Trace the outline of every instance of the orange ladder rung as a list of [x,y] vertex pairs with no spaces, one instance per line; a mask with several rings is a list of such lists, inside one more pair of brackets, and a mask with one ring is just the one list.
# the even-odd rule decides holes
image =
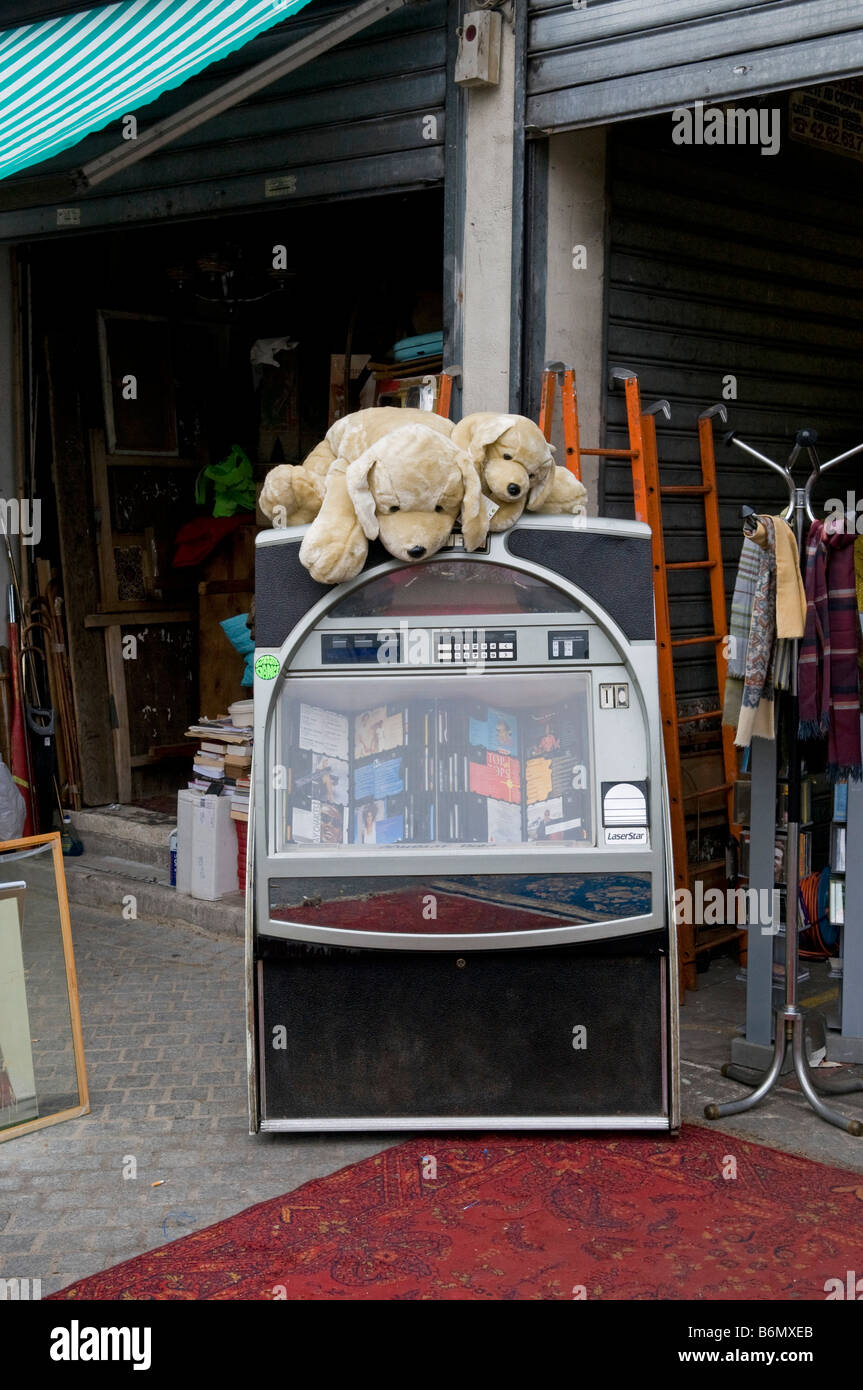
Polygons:
[[690,562],[681,562],[665,563],[665,569],[669,571],[697,570],[695,569],[705,570],[715,568],[716,562],[712,560],[701,560]]
[[725,634],[706,634],[704,635],[681,639],[672,639],[671,644],[672,648],[720,643],[725,640]]
[[580,451],[582,455],[586,455],[610,458],[632,458],[638,455],[631,450],[594,448],[596,449],[582,448]]
[[712,492],[712,488],[707,485],[664,485],[659,488],[660,495],[672,497],[705,496]]

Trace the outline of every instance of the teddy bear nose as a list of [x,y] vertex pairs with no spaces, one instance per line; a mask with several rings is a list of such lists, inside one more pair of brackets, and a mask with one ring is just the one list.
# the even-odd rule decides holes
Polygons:
[[415,545],[407,549],[407,554],[414,558],[418,558],[425,554],[425,547],[420,545]]
[[521,490],[520,486],[515,483],[510,483],[507,488],[508,494],[514,497],[519,495]]

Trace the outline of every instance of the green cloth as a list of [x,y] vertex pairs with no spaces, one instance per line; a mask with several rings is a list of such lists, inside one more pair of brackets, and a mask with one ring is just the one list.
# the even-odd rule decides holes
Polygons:
[[195,493],[196,502],[204,506],[207,501],[207,481],[212,482],[214,495],[213,517],[231,517],[240,509],[255,511],[256,493],[252,465],[242,448],[235,444],[227,457],[218,463],[205,467],[197,477]]

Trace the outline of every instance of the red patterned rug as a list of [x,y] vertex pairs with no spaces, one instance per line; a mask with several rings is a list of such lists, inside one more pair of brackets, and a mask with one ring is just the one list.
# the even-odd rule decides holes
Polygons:
[[71,1286],[53,1298],[104,1300],[532,1300],[825,1299],[824,1282],[863,1268],[863,1175],[832,1168],[699,1127],[686,1127],[679,1138],[417,1138]]

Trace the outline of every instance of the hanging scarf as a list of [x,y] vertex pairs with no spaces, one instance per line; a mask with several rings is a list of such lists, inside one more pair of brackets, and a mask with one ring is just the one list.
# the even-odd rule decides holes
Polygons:
[[861,759],[859,682],[857,665],[858,625],[853,541],[855,533],[846,531],[843,516],[834,523],[814,521],[808,534],[806,574],[807,617],[798,670],[799,734],[802,739],[828,736],[828,774],[832,780],[863,778]]
[[773,517],[763,516],[758,518],[759,562],[746,655],[742,702],[735,743],[739,747],[749,747],[753,736],[772,739],[774,735],[774,707],[773,666],[776,642],[776,541]]
[[785,690],[790,688],[793,662],[794,639],[801,639],[804,635],[807,605],[796,535],[782,516],[773,517],[776,545],[776,632],[777,638],[774,662],[773,681],[775,688]]
[[745,535],[741,553],[730,612],[729,631],[726,645],[728,661],[722,723],[736,729],[739,719],[743,690],[746,656],[756,584],[761,560],[761,549],[749,537]]
[[858,535],[855,539],[854,544],[854,562],[856,585],[857,607],[858,613],[863,614],[863,536]]

